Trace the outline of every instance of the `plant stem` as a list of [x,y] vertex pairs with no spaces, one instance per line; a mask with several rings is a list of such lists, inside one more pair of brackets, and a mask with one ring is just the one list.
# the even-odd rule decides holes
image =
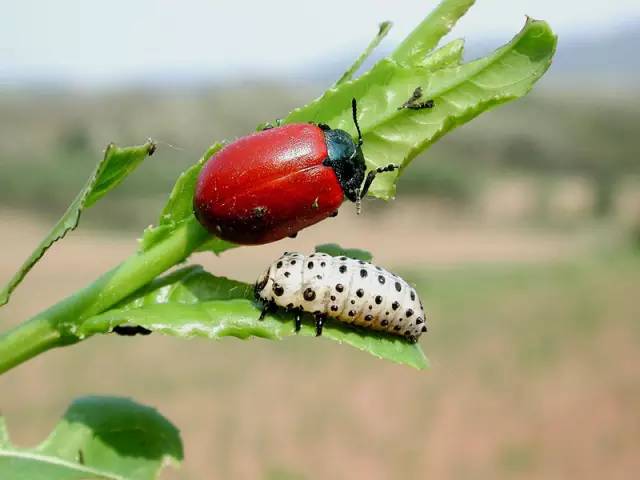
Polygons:
[[78,326],[82,321],[111,307],[173,266],[184,260],[195,250],[208,239],[209,235],[192,216],[183,222],[164,239],[145,252],[137,252],[114,269],[104,274],[88,286],[0,336],[0,374],[49,349],[83,340],[75,334]]

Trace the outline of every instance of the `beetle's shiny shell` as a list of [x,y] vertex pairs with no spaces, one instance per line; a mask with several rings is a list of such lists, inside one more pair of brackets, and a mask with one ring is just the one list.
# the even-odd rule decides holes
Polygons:
[[299,309],[307,312],[325,314],[340,321],[405,337],[411,341],[416,341],[421,334],[427,331],[424,309],[415,289],[400,277],[370,263],[345,257],[335,257],[322,253],[316,253],[306,256],[299,253],[285,253],[264,272],[256,283],[256,296],[265,301],[290,310]]
[[209,159],[200,172],[194,195],[194,211],[201,224],[216,236],[239,244],[263,244],[296,234],[301,229],[318,222],[335,213],[344,199],[344,193],[333,168],[322,164],[329,154],[324,133],[318,126],[310,124],[290,124],[245,136],[228,145]]

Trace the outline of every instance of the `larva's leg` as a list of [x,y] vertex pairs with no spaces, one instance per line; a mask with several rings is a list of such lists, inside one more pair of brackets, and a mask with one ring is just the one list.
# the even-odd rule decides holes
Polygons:
[[314,316],[315,320],[316,332],[316,336],[321,336],[322,334],[324,322],[327,316],[326,314],[320,313],[315,313]]
[[259,318],[258,320],[260,321],[264,320],[265,316],[269,313],[274,312],[276,309],[276,305],[272,302],[265,302]]
[[296,309],[295,312],[294,323],[295,321],[295,330],[297,334],[300,331],[302,323],[302,318],[303,310],[301,309]]

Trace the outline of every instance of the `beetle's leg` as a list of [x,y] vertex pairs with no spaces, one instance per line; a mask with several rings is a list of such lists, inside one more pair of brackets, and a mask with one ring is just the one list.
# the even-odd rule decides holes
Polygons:
[[[400,168],[400,166],[395,164],[390,164],[384,167],[378,167],[377,169],[369,171],[365,180],[362,188],[359,195],[359,200],[365,197],[368,192],[371,185],[377,174],[386,172],[390,172]],[[360,213],[360,209],[357,204],[357,213]]]
[[316,330],[316,336],[321,336],[322,334],[323,329],[324,321],[328,315],[317,312],[314,314]]
[[300,331],[302,324],[302,320],[303,310],[299,308],[295,310],[294,318],[295,330],[296,334]]

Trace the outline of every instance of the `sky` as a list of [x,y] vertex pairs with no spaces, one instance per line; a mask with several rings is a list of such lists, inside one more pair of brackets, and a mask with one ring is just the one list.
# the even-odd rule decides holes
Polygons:
[[[277,77],[337,58],[350,58],[366,45],[382,20],[391,20],[395,25],[386,41],[397,44],[437,3],[421,0],[328,0],[312,2],[296,0],[247,1],[181,0],[38,0],[0,0],[0,85],[25,80],[54,80],[76,86],[118,85],[156,77],[188,78],[192,77],[233,78],[254,74],[267,77]],[[563,36],[598,35],[614,31],[622,25],[640,19],[640,0],[479,0],[456,27],[452,37],[465,37],[468,42],[490,38],[506,42],[522,27],[525,15],[547,20],[560,36],[560,46]]]

